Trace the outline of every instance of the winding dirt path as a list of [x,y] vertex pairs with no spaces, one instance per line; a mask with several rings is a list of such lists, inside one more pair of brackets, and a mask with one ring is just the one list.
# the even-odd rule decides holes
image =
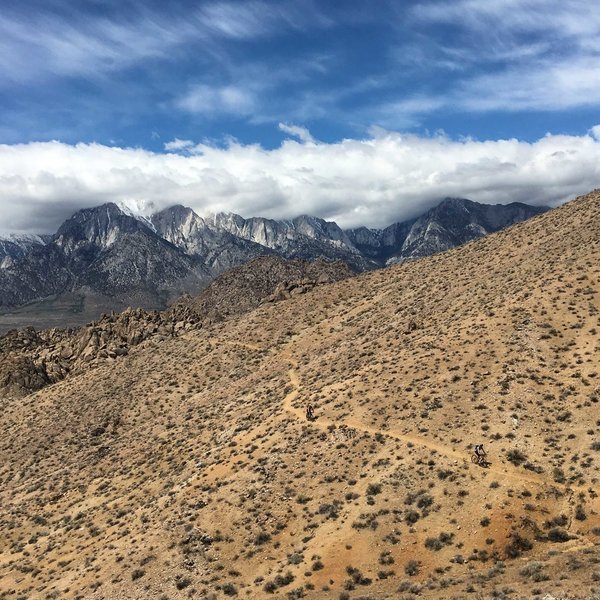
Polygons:
[[[373,435],[379,434],[407,443],[427,448],[447,457],[466,462],[465,453],[454,450],[447,446],[436,443],[426,438],[399,433],[392,430],[381,430],[364,424],[352,418],[345,418],[342,423],[322,417],[317,417],[311,424],[322,429],[326,429],[331,426],[339,427],[341,425]],[[487,466],[485,471],[494,473],[520,481],[546,486],[552,486],[564,490],[572,490],[577,488],[557,484],[538,477],[509,470],[503,470]],[[295,387],[284,399],[283,406],[286,411],[293,414],[299,419],[304,420],[305,416],[302,409],[294,407],[293,403],[300,391],[301,387],[297,373],[291,368],[289,373],[290,383]]]
[[[381,430],[367,425],[353,418],[347,418],[342,421],[334,421],[325,417],[319,417],[310,424],[324,430],[332,426],[338,427],[343,426],[373,435],[380,434],[407,443],[427,448],[444,456],[471,464],[463,451],[457,451],[447,446],[419,436],[404,434],[390,430]],[[293,404],[302,388],[301,382],[297,372],[298,362],[285,350],[277,353],[272,349],[265,349],[255,344],[233,341],[225,341],[226,344],[263,352],[270,351],[273,357],[283,359],[292,366],[288,371],[288,377],[293,388],[286,396],[283,401],[283,409],[300,420],[304,421],[306,417],[304,411]],[[569,493],[581,491],[586,492],[592,486],[579,486],[562,484],[534,474],[527,474],[510,467],[502,469],[489,465],[485,468],[485,472],[494,473],[514,480],[556,489]]]
[[[464,451],[457,451],[447,446],[419,436],[404,434],[390,430],[381,430],[367,425],[353,418],[346,418],[342,420],[333,420],[321,416],[310,422],[310,425],[326,431],[332,426],[337,428],[343,426],[372,435],[380,434],[405,443],[426,448],[439,454],[477,469],[484,469],[484,473],[494,473],[501,477],[542,487],[549,492],[552,488],[563,491],[565,495],[564,500],[568,505],[568,511],[572,515],[567,530],[570,531],[576,504],[571,500],[576,492],[587,492],[592,486],[578,486],[561,484],[537,475],[523,473],[503,463],[503,469],[488,464],[485,468],[471,464]],[[292,389],[284,398],[282,404],[283,410],[302,422],[306,420],[304,409],[293,405],[303,387],[297,371],[298,361],[285,349],[278,352],[273,348],[263,348],[255,344],[233,341],[221,340],[229,345],[246,348],[254,351],[269,352],[273,358],[283,360],[289,363],[288,376]],[[560,548],[561,553],[594,547],[595,543],[582,534],[577,534],[578,545]]]

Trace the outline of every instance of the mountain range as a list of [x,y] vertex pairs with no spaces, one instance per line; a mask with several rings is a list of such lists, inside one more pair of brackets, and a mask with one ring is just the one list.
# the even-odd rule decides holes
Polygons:
[[535,207],[520,203],[505,205],[484,205],[464,199],[448,198],[422,216],[381,229],[360,228],[343,230],[336,223],[305,215],[289,220],[275,220],[258,217],[246,219],[234,213],[219,213],[202,218],[189,208],[174,206],[147,217],[139,217],[113,203],[79,211],[63,223],[54,236],[13,236],[0,240],[0,309],[11,309],[14,319],[4,320],[0,325],[20,325],[40,316],[43,325],[50,325],[48,314],[59,315],[61,324],[85,322],[105,311],[119,310],[129,306],[164,308],[183,293],[197,293],[219,274],[260,255],[276,254],[285,258],[341,260],[357,272],[368,271],[394,263],[417,258],[449,249],[545,211],[547,207]]

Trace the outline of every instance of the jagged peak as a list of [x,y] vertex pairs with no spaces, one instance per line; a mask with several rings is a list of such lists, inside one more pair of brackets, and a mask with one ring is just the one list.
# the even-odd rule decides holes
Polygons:
[[308,223],[313,225],[324,226],[322,225],[339,227],[335,221],[329,221],[320,217],[312,215],[305,214],[301,214],[288,221],[283,220],[284,223],[289,222],[294,224],[301,223]]
[[236,213],[229,211],[216,211],[205,213],[203,218],[207,225],[214,227],[218,227],[220,223],[225,222],[234,222],[238,224],[242,224],[247,221],[240,215]]
[[65,221],[65,224],[72,220],[85,220],[100,214],[106,214],[110,216],[125,215],[125,214],[115,202],[108,202],[97,206],[80,209],[71,215],[72,216]]
[[445,208],[449,207],[454,208],[466,208],[479,204],[469,199],[458,197],[445,197],[440,203],[433,208],[434,211],[437,208]]
[[189,214],[191,213],[196,214],[192,209],[181,204],[175,204],[161,210],[153,214],[153,218],[160,215],[171,214]]
[[105,246],[111,245],[116,239],[117,231],[124,231],[149,230],[154,232],[154,226],[143,216],[127,214],[115,202],[109,202],[99,206],[83,209],[75,213],[61,225],[54,237],[55,242],[62,244],[67,240],[78,239],[86,239]]
[[35,244],[44,245],[47,243],[41,235],[33,234],[24,234],[10,233],[6,235],[0,235],[0,242],[9,242],[17,245],[24,244]]
[[116,203],[123,213],[133,217],[148,220],[155,210],[155,205],[153,201],[129,198],[120,200]]

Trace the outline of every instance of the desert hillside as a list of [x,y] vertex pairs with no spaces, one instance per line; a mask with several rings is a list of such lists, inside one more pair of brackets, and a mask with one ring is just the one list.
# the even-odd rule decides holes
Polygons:
[[[151,340],[119,358],[21,399],[0,399],[0,598],[160,599],[219,598],[591,598],[600,593],[600,376],[600,192],[596,191],[550,212],[445,253],[333,283],[174,338]],[[486,466],[471,463],[471,445],[483,442],[489,455]],[[309,402],[315,407],[316,419],[308,423],[303,412]]]

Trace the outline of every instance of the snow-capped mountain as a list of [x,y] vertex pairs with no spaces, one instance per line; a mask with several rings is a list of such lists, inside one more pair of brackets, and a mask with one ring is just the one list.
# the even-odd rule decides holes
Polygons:
[[44,246],[47,240],[43,237],[38,235],[18,234],[12,234],[8,236],[0,236],[0,269],[8,268],[17,259],[21,258],[30,251],[33,246]]
[[329,245],[346,250],[352,253],[358,252],[344,231],[335,222],[328,222],[322,219],[306,215],[302,215],[290,220],[275,220],[258,217],[247,219],[233,213],[217,213],[210,218],[209,225],[216,230],[225,230],[240,238],[252,241],[272,249],[285,252],[291,246],[301,238],[308,238],[320,242],[325,242]]
[[546,207],[534,207],[520,203],[513,203],[506,205],[492,205],[480,204],[466,199],[448,198],[414,221],[408,232],[399,251],[386,262],[396,262],[407,259],[413,259],[441,252],[499,230],[548,210]]
[[211,271],[213,275],[217,275],[230,268],[239,265],[256,256],[269,253],[269,249],[261,245],[234,235],[225,229],[221,229],[211,224],[210,220],[199,217],[192,209],[177,205],[150,216],[150,221],[154,231],[164,239],[175,245],[187,255],[201,257],[205,264]]
[[214,231],[225,231],[240,239],[249,241],[271,250],[287,258],[298,258],[310,260],[321,258],[332,260],[342,260],[358,271],[368,270],[378,266],[365,258],[354,245],[346,233],[334,222],[329,222],[317,217],[302,215],[290,220],[276,220],[259,217],[246,219],[234,213],[218,213],[206,219],[207,226]]
[[160,306],[185,291],[197,291],[205,287],[213,277],[200,258],[188,255],[155,233],[140,220],[124,213],[116,204],[109,203],[95,208],[81,210],[64,222],[48,244],[34,247],[11,265],[0,271],[0,305],[13,306],[55,294],[78,291],[112,297],[122,302],[130,299],[143,305]]
[[67,293],[94,294],[113,300],[118,307],[125,303],[154,307],[164,306],[181,292],[198,292],[220,273],[262,254],[276,254],[287,258],[341,260],[357,271],[373,269],[398,261],[416,258],[448,249],[539,213],[548,209],[519,204],[489,206],[462,199],[446,199],[441,204],[414,220],[394,224],[384,229],[360,228],[344,231],[336,223],[305,215],[289,220],[276,220],[257,217],[246,219],[234,213],[219,213],[202,218],[191,209],[181,206],[174,206],[148,217],[131,208],[110,203],[94,208],[81,210],[63,223],[55,235],[47,238],[33,236],[0,240],[0,306],[15,306],[52,295]]
[[444,251],[541,213],[547,211],[548,207],[535,207],[520,203],[490,205],[480,204],[466,199],[454,198],[448,198],[418,218],[413,220],[394,224],[382,230],[368,229],[364,227],[348,231],[349,237],[362,254],[383,265],[421,257]]

